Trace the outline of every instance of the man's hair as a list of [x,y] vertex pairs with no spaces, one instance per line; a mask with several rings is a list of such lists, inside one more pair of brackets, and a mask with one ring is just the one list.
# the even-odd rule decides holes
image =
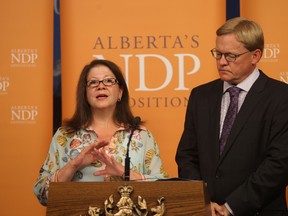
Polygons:
[[255,49],[260,49],[263,54],[264,44],[264,35],[262,29],[256,22],[241,17],[237,17],[229,20],[224,24],[216,31],[216,36],[220,36],[228,34],[235,34],[238,41],[242,43],[247,50],[252,51],[257,50]]

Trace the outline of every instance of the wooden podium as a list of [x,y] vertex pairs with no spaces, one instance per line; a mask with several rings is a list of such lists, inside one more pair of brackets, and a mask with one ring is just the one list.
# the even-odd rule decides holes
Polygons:
[[[116,206],[116,211],[120,204],[120,200],[123,194],[118,191],[121,187],[124,192],[124,197],[127,202],[127,194],[129,194],[130,205],[132,201],[134,207],[140,203],[147,205],[147,212],[141,215],[176,216],[178,215],[189,216],[211,216],[210,206],[210,202],[207,195],[206,188],[202,181],[167,181],[140,181],[96,182],[83,182],[51,183],[49,190],[49,198],[47,208],[47,216],[89,216],[92,212],[88,213],[89,207],[96,207],[102,209],[108,204]],[[118,215],[124,216],[129,214],[119,212],[127,210],[120,210],[114,214],[115,208],[114,208],[112,213],[106,214],[106,210],[99,215]],[[155,213],[157,209],[161,209],[164,205],[165,209],[165,214]],[[132,186],[133,192],[130,191]],[[140,205],[137,210],[141,209]],[[135,215],[140,215],[142,214],[132,214]]]

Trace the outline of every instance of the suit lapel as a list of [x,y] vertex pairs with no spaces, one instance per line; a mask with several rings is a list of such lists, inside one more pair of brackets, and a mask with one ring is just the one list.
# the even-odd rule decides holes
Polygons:
[[210,123],[209,128],[211,128],[211,132],[210,143],[212,147],[212,151],[216,157],[212,157],[215,159],[215,164],[216,164],[219,158],[219,142],[220,122],[221,103],[223,92],[223,81],[219,80],[219,82],[216,82],[214,86],[212,87],[211,91],[212,93],[208,99],[208,104],[210,108],[209,119],[210,119]]
[[230,149],[241,130],[247,121],[247,120],[253,111],[258,102],[261,98],[261,92],[264,90],[265,86],[266,81],[267,83],[268,77],[264,75],[262,71],[260,71],[260,75],[259,77],[252,86],[247,95],[238,114],[237,115],[234,123],[229,136],[226,143],[224,150],[220,158],[219,163],[221,162]]

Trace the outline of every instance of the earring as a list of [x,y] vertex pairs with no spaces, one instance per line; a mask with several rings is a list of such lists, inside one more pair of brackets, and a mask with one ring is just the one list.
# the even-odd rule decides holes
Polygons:
[[121,100],[121,98],[117,98],[119,99],[116,101],[120,102]]

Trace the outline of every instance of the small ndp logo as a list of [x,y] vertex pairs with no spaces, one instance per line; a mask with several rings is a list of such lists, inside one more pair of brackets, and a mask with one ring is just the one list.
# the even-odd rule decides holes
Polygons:
[[11,123],[36,123],[36,118],[38,114],[37,106],[16,105],[18,106],[12,106],[11,109]]
[[284,83],[288,84],[288,71],[286,72],[281,72],[280,75],[280,81],[284,82]]
[[11,66],[14,67],[35,67],[38,56],[38,54],[37,49],[12,49],[11,52]]
[[9,77],[1,77],[0,75],[0,95],[7,95],[8,93],[8,91],[7,90],[10,84],[9,81]]
[[280,53],[280,45],[278,44],[265,44],[265,46],[263,52],[262,60],[260,61],[267,62],[278,62],[278,56]]

